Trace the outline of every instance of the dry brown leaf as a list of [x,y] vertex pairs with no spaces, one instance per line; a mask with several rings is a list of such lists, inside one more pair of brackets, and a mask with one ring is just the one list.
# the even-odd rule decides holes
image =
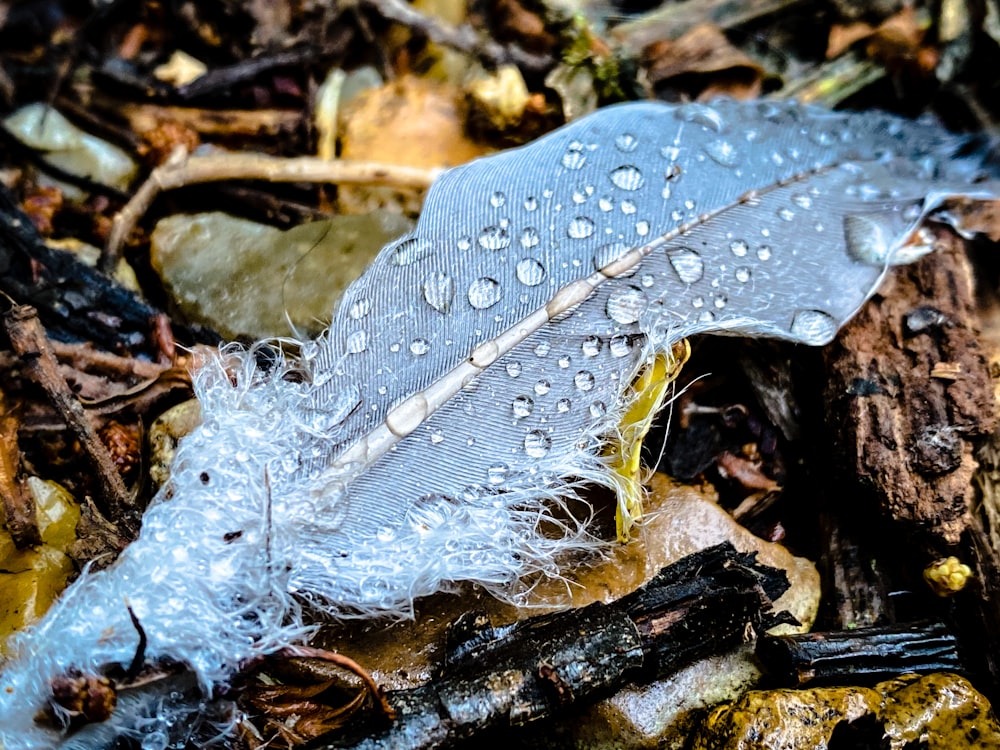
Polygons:
[[923,74],[933,70],[938,60],[938,53],[933,47],[924,44],[928,26],[923,16],[911,7],[907,7],[887,19],[877,27],[861,22],[833,26],[828,37],[827,60],[836,57],[865,40],[865,53],[867,57],[877,61],[890,68],[914,68]]
[[[461,164],[486,153],[488,148],[470,139],[466,133],[466,109],[464,92],[458,87],[437,83],[411,76],[405,76],[384,86],[364,92],[350,103],[344,113],[341,149],[341,158],[413,167],[449,167]],[[403,210],[413,211],[419,208],[420,192],[385,188],[343,188],[338,193],[342,210],[352,213],[363,213],[377,207],[390,207],[396,203],[396,196],[404,195]]]
[[676,40],[663,40],[650,44],[643,50],[642,61],[651,84],[656,85],[671,80],[685,88],[704,76],[704,81],[694,87],[703,92],[710,91],[713,95],[727,94],[736,98],[752,98],[759,95],[765,72],[761,66],[739,49],[732,45],[720,29],[710,24],[700,24]]

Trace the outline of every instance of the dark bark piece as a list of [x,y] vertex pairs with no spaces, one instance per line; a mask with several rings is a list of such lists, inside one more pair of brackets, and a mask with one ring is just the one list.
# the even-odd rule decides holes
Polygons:
[[909,672],[926,673],[938,671],[963,672],[964,667],[959,655],[957,638],[939,621],[914,624],[860,628],[854,630],[784,636],[762,636],[757,644],[756,653],[770,678],[783,684],[799,687],[807,685],[848,685],[871,684]]
[[827,419],[848,468],[873,490],[885,513],[902,525],[901,532],[912,536],[931,559],[957,546],[968,524],[973,495],[974,441],[990,433],[996,425],[992,384],[977,337],[973,275],[960,238],[941,230],[937,251],[912,265],[893,269],[880,291],[825,351],[829,378],[826,387]]
[[819,526],[822,539],[820,564],[824,577],[824,604],[828,607],[832,629],[843,630],[895,623],[895,609],[891,598],[892,582],[884,563],[866,539],[861,538],[857,523],[848,518],[846,513],[821,512]]
[[[39,544],[41,540],[34,500],[27,488],[20,473],[20,453],[17,440],[19,420],[11,414],[0,413],[0,495],[3,503],[5,525],[17,549],[25,549]],[[5,407],[0,400],[0,411]]]
[[76,435],[90,459],[97,479],[103,504],[102,510],[132,536],[137,532],[139,523],[139,510],[135,507],[106,446],[101,442],[82,405],[59,372],[58,364],[34,308],[27,306],[17,306],[4,315],[4,324],[14,351],[22,358],[27,374],[43,388],[53,405]]
[[783,572],[757,564],[753,555],[738,553],[727,543],[696,554],[666,568],[641,589],[609,605],[597,603],[582,608],[525,620],[510,628],[494,629],[486,622],[460,621],[450,638],[452,651],[443,674],[419,688],[388,693],[386,697],[399,718],[388,728],[377,728],[371,736],[342,738],[327,748],[447,748],[482,732],[514,729],[599,697],[634,680],[648,681],[672,672],[696,659],[734,647],[757,629],[769,626],[775,620],[769,613],[771,602],[789,586]]

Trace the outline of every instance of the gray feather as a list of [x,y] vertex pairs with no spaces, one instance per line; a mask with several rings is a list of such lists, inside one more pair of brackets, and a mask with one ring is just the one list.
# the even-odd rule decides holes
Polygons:
[[[132,661],[139,641],[125,601],[144,626],[147,660],[171,659],[190,665],[206,695],[227,681],[247,660],[309,637],[312,629],[300,606],[305,598],[339,617],[409,613],[414,599],[470,579],[502,593],[534,571],[558,574],[560,554],[593,544],[584,518],[573,519],[566,502],[585,484],[616,484],[600,453],[622,416],[630,382],[643,363],[683,336],[705,333],[769,336],[809,344],[825,344],[875,289],[889,264],[910,260],[928,249],[910,238],[950,194],[998,196],[998,184],[969,139],[948,134],[933,123],[916,123],[878,114],[839,114],[792,104],[724,102],[712,105],[631,104],[600,111],[526,147],[451,170],[433,187],[414,233],[388,246],[348,292],[323,338],[304,344],[301,361],[268,373],[257,368],[252,352],[228,350],[195,379],[205,423],[180,445],[169,485],[145,514],[141,535],[108,570],[82,575],[41,622],[12,639],[0,681],[0,743],[9,750],[59,746],[66,735],[33,722],[56,676],[73,667],[89,673]],[[154,699],[122,702],[109,723],[70,735],[70,747],[93,748],[124,732],[174,736],[195,708]],[[288,375],[293,368],[310,376],[305,383]]]

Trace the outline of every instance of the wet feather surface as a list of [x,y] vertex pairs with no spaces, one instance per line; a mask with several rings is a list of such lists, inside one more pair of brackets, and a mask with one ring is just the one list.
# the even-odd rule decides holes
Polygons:
[[[170,658],[192,665],[205,691],[226,682],[245,660],[308,637],[303,599],[336,616],[406,615],[414,599],[470,579],[502,593],[531,572],[557,574],[561,554],[594,544],[585,521],[565,514],[565,503],[586,484],[620,484],[601,453],[628,408],[629,385],[643,366],[683,337],[703,333],[775,337],[812,345],[825,344],[875,289],[888,266],[926,253],[917,231],[950,194],[997,195],[998,188],[973,140],[885,115],[833,113],[792,104],[722,102],[711,105],[629,104],[597,112],[530,145],[451,170],[432,188],[416,231],[385,248],[370,269],[349,288],[325,336],[303,345],[301,361],[261,372],[251,354],[232,351],[197,377],[205,423],[181,445],[169,487],[146,514],[141,535],[112,569],[84,576],[40,624],[18,637],[0,681],[0,737],[6,749],[57,745],[60,735],[32,723],[53,677],[72,667],[93,671],[132,661],[138,639],[123,602],[127,599],[148,636],[147,661]],[[197,707],[155,696],[121,706],[111,722],[77,731],[66,747],[99,747],[127,727],[161,725],[164,732]],[[286,376],[290,369],[306,373],[305,383]]]

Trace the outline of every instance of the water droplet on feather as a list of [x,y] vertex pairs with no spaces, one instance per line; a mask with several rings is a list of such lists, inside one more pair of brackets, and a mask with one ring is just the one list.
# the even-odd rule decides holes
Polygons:
[[445,314],[449,310],[454,296],[454,281],[449,275],[436,271],[429,274],[426,278],[423,285],[423,293],[425,301],[434,309]]
[[470,304],[477,309],[487,309],[498,303],[502,296],[502,288],[499,283],[494,279],[486,277],[482,277],[472,282],[468,290],[468,299]]
[[516,396],[512,403],[512,410],[514,415],[519,418],[522,418],[530,416],[534,408],[534,402],[532,398],[524,395]]
[[595,225],[593,221],[587,217],[582,216],[578,216],[571,221],[567,228],[567,234],[570,238],[577,239],[584,239],[589,237],[595,232]]
[[683,247],[670,250],[667,253],[669,262],[682,282],[686,284],[692,284],[702,279],[704,275],[704,262],[700,254],[690,248]]
[[632,165],[624,165],[618,167],[611,172],[609,176],[612,182],[618,187],[624,190],[631,191],[635,191],[641,188],[644,182],[644,178],[640,169]]
[[479,244],[484,248],[490,250],[501,250],[507,248],[511,242],[509,234],[505,227],[497,226],[490,226],[483,229],[478,238]]
[[393,264],[400,266],[409,265],[429,256],[433,249],[433,244],[429,240],[417,237],[413,237],[403,241],[397,246],[393,254]]
[[637,322],[646,308],[647,302],[646,295],[640,287],[628,286],[611,292],[606,305],[606,313],[611,320],[624,325]]
[[838,329],[838,325],[832,316],[822,311],[816,310],[801,310],[795,314],[790,329],[791,333],[801,342],[813,345],[823,345],[833,339]]
[[532,287],[539,285],[545,278],[546,274],[545,269],[541,262],[533,258],[524,258],[517,263],[516,270],[516,274],[519,281],[527,286]]

